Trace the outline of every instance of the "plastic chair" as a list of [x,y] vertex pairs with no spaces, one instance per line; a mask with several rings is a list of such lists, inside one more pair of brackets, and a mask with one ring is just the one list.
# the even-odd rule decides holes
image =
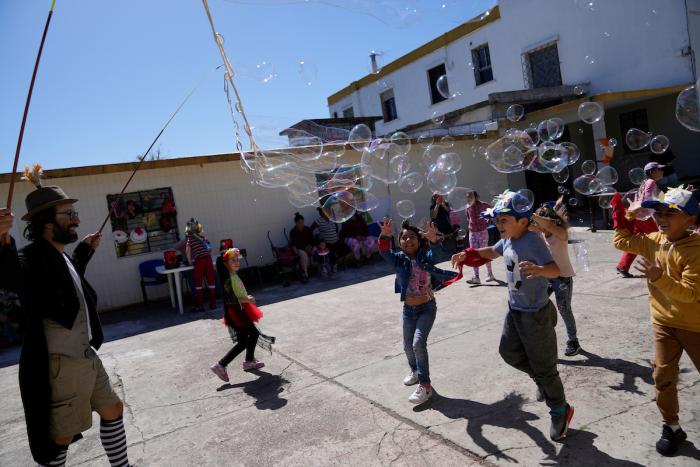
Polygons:
[[160,266],[164,266],[164,261],[160,259],[156,259],[143,262],[139,264],[140,281],[142,293],[145,305],[148,305],[148,301],[145,287],[162,285],[167,282],[167,277],[164,275],[156,272],[156,267]]

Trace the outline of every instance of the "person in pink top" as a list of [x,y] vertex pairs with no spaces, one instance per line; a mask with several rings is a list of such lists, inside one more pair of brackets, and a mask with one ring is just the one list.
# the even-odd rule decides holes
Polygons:
[[[482,217],[481,213],[493,206],[480,200],[477,192],[474,191],[468,194],[468,205],[465,211],[467,216],[469,233],[469,247],[476,249],[483,248],[488,246],[488,221]],[[481,283],[479,275],[479,268],[474,266],[474,277],[465,282],[477,285]],[[487,282],[496,281],[489,261],[486,265],[488,275]]]
[[[646,176],[646,180],[639,188],[635,196],[635,202],[640,203],[647,199],[657,199],[661,191],[656,184],[663,176],[663,170],[664,166],[660,165],[656,162],[651,162],[645,165],[644,169]],[[624,278],[632,278],[633,276],[629,271],[637,255],[628,252],[624,252],[617,266],[617,272]],[[644,234],[656,232],[658,229],[654,219],[650,217],[643,221],[638,219],[634,221],[634,230],[633,234]]]

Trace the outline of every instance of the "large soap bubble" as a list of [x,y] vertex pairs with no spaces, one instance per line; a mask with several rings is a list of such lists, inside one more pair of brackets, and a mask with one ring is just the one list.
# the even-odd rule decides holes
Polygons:
[[457,153],[446,153],[439,156],[435,164],[435,167],[448,173],[456,174],[462,167],[462,163],[460,158]]
[[445,195],[449,194],[456,186],[457,182],[456,174],[446,172],[437,168],[434,168],[429,171],[427,178],[428,186],[431,192],[436,194]]
[[700,132],[700,92],[697,91],[700,89],[700,80],[695,85],[687,88],[680,92],[676,100],[676,107],[675,112],[677,120],[685,127],[691,131]]
[[467,208],[468,202],[468,195],[474,192],[474,190],[470,188],[456,187],[447,195],[447,200],[449,204],[452,211],[461,211]]
[[444,113],[443,113],[439,111],[435,111],[432,113],[431,120],[437,125],[441,125],[444,123],[445,117]]
[[350,219],[356,212],[355,208],[353,207],[356,203],[353,195],[347,191],[341,191],[343,192],[334,193],[326,198],[321,208],[325,215],[333,222],[338,223],[342,223]]
[[607,186],[616,184],[618,180],[618,174],[615,168],[608,165],[609,166],[604,166],[597,171],[596,177],[602,184]]
[[646,178],[643,168],[638,167],[630,170],[628,174],[629,179],[631,183],[635,185],[639,185],[643,184]]
[[408,156],[401,154],[395,156],[390,159],[390,169],[392,173],[398,175],[399,177],[404,175],[410,171],[411,165]]
[[581,168],[583,174],[588,175],[593,175],[596,171],[597,165],[596,167],[596,162],[592,160],[587,160],[582,163]]
[[450,99],[450,94],[447,76],[442,74],[436,81],[436,87],[440,95],[446,99]]
[[581,194],[590,196],[595,194],[603,190],[604,186],[594,175],[590,175],[586,174],[576,178],[573,183],[573,187],[575,191]]
[[411,147],[411,142],[410,138],[406,133],[402,132],[394,132],[390,138],[390,142],[395,144],[401,149],[401,153],[405,155],[410,151]]
[[411,172],[402,177],[401,178],[398,183],[399,191],[406,193],[416,193],[422,188],[423,184],[424,176],[417,172]]
[[568,158],[568,152],[565,147],[559,144],[555,144],[550,142],[542,143],[538,148],[538,158],[539,166],[545,169],[540,172],[547,173],[553,173],[560,172],[569,165]]
[[519,121],[523,118],[524,114],[524,109],[522,105],[518,104],[514,104],[509,106],[506,112],[506,116],[509,121],[515,122]]
[[395,171],[396,167],[392,167],[390,162],[393,154],[399,155],[396,144],[391,143],[387,144],[382,144],[373,148],[365,150],[362,154],[360,166],[362,173],[387,184],[397,183],[401,175]]
[[361,152],[370,147],[372,139],[372,134],[371,130],[367,125],[363,124],[358,124],[351,129],[348,139],[348,143],[357,151]]
[[563,134],[564,128],[563,122],[557,118],[550,119],[544,120],[538,124],[537,130],[540,140],[544,142],[547,141],[553,141],[559,138]]
[[636,128],[630,128],[627,132],[625,138],[627,145],[631,150],[636,151],[640,150],[648,146],[651,140],[651,135],[644,131]]
[[591,124],[595,123],[599,121],[603,118],[604,114],[604,109],[599,103],[595,102],[585,102],[580,104],[578,108],[578,115],[581,120],[586,123]]
[[670,140],[666,136],[662,135],[656,135],[650,140],[649,147],[652,153],[657,154],[661,154],[665,152],[670,146]]
[[396,203],[396,207],[398,215],[403,219],[407,219],[413,217],[416,212],[415,206],[413,202],[409,200],[401,200]]

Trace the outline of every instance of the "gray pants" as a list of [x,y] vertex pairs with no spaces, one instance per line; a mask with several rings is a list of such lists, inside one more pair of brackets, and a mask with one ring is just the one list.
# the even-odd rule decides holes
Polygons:
[[517,369],[528,374],[542,390],[548,407],[553,408],[562,407],[565,403],[564,389],[557,368],[557,343],[555,329],[557,321],[557,310],[550,300],[545,306],[536,312],[523,312],[511,309],[506,316],[499,348],[499,352],[505,362]]

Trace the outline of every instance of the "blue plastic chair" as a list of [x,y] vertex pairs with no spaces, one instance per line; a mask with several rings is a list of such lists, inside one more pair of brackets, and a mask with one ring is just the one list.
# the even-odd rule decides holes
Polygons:
[[145,261],[139,264],[140,281],[142,293],[145,305],[148,305],[148,301],[146,291],[146,286],[156,286],[161,285],[168,281],[165,275],[156,272],[156,267],[164,265],[164,260],[158,259]]

